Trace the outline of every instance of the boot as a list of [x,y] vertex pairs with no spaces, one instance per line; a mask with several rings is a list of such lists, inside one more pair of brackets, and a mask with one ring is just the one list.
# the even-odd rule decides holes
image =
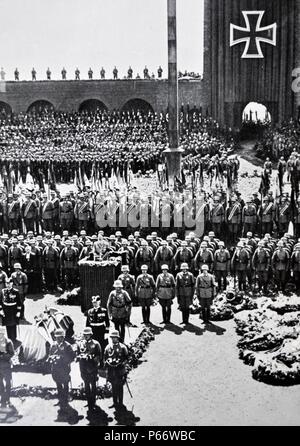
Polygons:
[[163,319],[163,323],[166,323],[167,322],[166,307],[162,307],[162,313]]
[[206,321],[208,324],[210,321],[210,308],[207,308],[207,312]]
[[150,307],[147,307],[146,310],[146,323],[148,323],[149,325],[150,321],[150,311],[151,313]]
[[143,306],[142,308],[142,312],[143,322],[145,325],[147,317],[146,314],[146,310]]
[[169,307],[168,309],[167,307],[166,315],[167,323],[170,323],[171,311],[171,307]]
[[186,311],[186,322],[185,320],[186,324],[189,324],[189,318],[190,312],[188,308]]

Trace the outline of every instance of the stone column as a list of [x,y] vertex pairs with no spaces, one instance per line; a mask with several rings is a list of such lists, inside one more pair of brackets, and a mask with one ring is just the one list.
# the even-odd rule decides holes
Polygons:
[[181,157],[183,150],[179,148],[179,130],[178,107],[178,84],[177,61],[177,38],[176,15],[176,0],[168,0],[168,125],[169,147],[165,152],[168,170],[169,182],[170,185],[174,184],[174,180],[175,176],[181,179]]
[[[296,9],[295,13],[296,19],[295,40],[296,38],[295,59],[295,66],[294,68],[298,69],[298,73],[300,69],[300,0],[296,0]],[[298,112],[300,105],[300,92],[296,92],[298,93],[295,93],[296,116],[296,117],[299,116]],[[299,81],[298,86],[300,83]],[[295,79],[294,77],[293,80]]]

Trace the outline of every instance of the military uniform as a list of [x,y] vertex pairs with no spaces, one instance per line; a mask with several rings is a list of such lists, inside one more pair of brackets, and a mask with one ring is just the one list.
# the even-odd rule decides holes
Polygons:
[[89,203],[86,201],[81,200],[78,204],[77,202],[74,209],[75,218],[77,222],[77,228],[79,231],[83,229],[87,231],[88,231],[88,224],[90,220],[91,216],[91,211]]
[[252,259],[252,267],[257,275],[259,292],[263,287],[263,291],[266,293],[267,292],[268,278],[269,274],[270,258],[269,252],[263,247],[259,246],[254,253]]
[[245,236],[247,232],[251,232],[254,233],[256,229],[257,221],[257,211],[256,206],[252,203],[247,203],[244,207],[242,213],[243,233]]
[[43,230],[52,232],[54,229],[54,206],[53,202],[49,200],[45,200],[40,206],[40,211],[41,225]]
[[79,362],[80,371],[82,379],[84,382],[85,391],[87,399],[89,411],[95,407],[96,399],[96,385],[98,378],[98,370],[100,366],[101,362],[102,353],[101,348],[99,342],[93,339],[87,340],[81,340],[78,344],[78,353],[77,358]]
[[44,273],[46,289],[50,291],[54,291],[57,287],[58,279],[57,273],[59,268],[60,256],[59,250],[53,246],[46,246],[42,253],[42,262]]
[[198,299],[200,303],[202,314],[202,318],[204,322],[209,322],[210,316],[210,308],[216,293],[215,288],[215,284],[213,275],[209,273],[205,274],[203,272],[198,275],[196,280],[196,284],[195,288]]
[[17,200],[12,199],[8,201],[7,206],[7,215],[8,227],[8,231],[16,230],[20,229],[21,208],[20,202]]
[[59,203],[59,219],[61,228],[63,231],[66,230],[70,231],[73,223],[74,217],[73,203],[69,200],[64,200]]
[[143,246],[139,248],[138,248],[137,252],[136,252],[134,261],[135,265],[136,272],[139,273],[142,265],[147,265],[149,270],[151,271],[152,270],[153,260],[153,253],[152,249],[148,246]]
[[126,377],[126,373],[125,364],[128,357],[128,351],[125,345],[121,343],[117,343],[119,344],[108,345],[105,350],[104,355],[105,365],[107,372],[107,380],[111,383],[112,387],[113,399],[114,406],[117,407],[123,404],[123,386],[125,382]]
[[133,275],[127,273],[123,273],[119,275],[118,280],[122,280],[121,281],[123,285],[123,288],[129,295],[132,302],[134,301],[135,293],[135,279]]
[[30,231],[35,231],[35,224],[37,216],[37,206],[35,201],[31,199],[30,199],[22,205],[21,210],[22,217],[24,221],[25,227],[27,232]]
[[277,249],[274,253],[272,257],[272,266],[274,273],[275,279],[277,286],[278,290],[285,291],[285,288],[287,280],[287,274],[289,269],[290,257],[288,253],[285,249]]
[[300,202],[298,198],[298,202],[296,206],[295,207],[294,217],[295,231],[296,238],[300,238]]
[[288,227],[291,220],[291,209],[290,202],[286,200],[284,201],[279,203],[276,207],[275,217],[278,228],[278,232],[280,237],[281,237],[288,231]]
[[189,309],[192,303],[193,297],[194,296],[195,280],[194,276],[191,272],[187,271],[181,271],[176,275],[175,284],[175,292],[178,301],[179,309],[182,313],[183,323],[187,324],[189,321]]
[[165,264],[168,265],[169,269],[171,269],[173,258],[174,255],[171,248],[167,245],[163,245],[158,248],[154,258],[154,263],[156,272],[160,271],[161,270],[161,266]]
[[175,280],[173,275],[168,272],[166,274],[162,273],[158,275],[156,282],[156,286],[157,296],[162,309],[163,323],[170,323],[171,311],[171,307],[173,303],[173,300],[175,296]]
[[7,334],[8,338],[13,342],[15,342],[17,337],[16,328],[19,323],[20,316],[21,314],[22,304],[18,290],[13,288],[9,289],[5,288],[1,291],[0,298],[0,312],[2,312],[2,325],[6,326]]
[[202,265],[207,264],[210,272],[212,271],[212,267],[214,262],[214,258],[212,250],[206,248],[200,247],[200,248],[195,257],[194,262],[194,269],[196,272],[201,271]]
[[227,286],[227,276],[230,270],[230,255],[228,250],[226,249],[219,249],[215,252],[214,257],[214,272],[215,272],[218,285],[218,290],[219,292],[222,288],[222,281],[223,283],[223,289],[226,290]]
[[87,315],[86,326],[91,328],[93,332],[93,339],[99,342],[103,353],[107,343],[105,339],[105,335],[106,331],[109,327],[109,321],[107,309],[99,306],[98,308],[93,307],[88,310]]
[[62,271],[63,279],[66,289],[72,289],[72,286],[74,286],[76,279],[76,275],[78,256],[78,252],[74,247],[70,246],[66,246],[61,252],[60,256],[60,260]]
[[68,404],[68,388],[70,380],[71,380],[70,375],[71,369],[70,365],[73,361],[75,357],[75,353],[69,343],[65,341],[61,342],[63,343],[54,342],[50,349],[48,360],[51,366],[51,371],[52,377],[55,382],[57,387],[58,395],[59,402],[61,409],[65,409]]
[[120,340],[124,343],[125,333],[125,325],[128,321],[130,314],[131,305],[132,303],[129,295],[126,291],[122,290],[115,290],[111,292],[108,299],[107,304],[108,313],[111,319],[115,326],[116,330],[118,330],[120,334]]
[[137,277],[135,288],[135,292],[137,299],[140,304],[142,308],[143,323],[150,323],[150,308],[153,302],[155,295],[155,282],[153,276],[147,273],[141,274]]
[[291,268],[293,272],[294,282],[296,286],[296,291],[299,295],[300,289],[300,246],[296,246],[292,254],[291,259]]
[[12,367],[11,360],[14,355],[14,349],[13,342],[9,339],[5,339],[0,344],[0,386],[1,408],[6,407],[10,400],[11,387],[12,377]]
[[27,275],[23,272],[19,270],[20,271],[16,271],[11,274],[11,280],[12,278],[14,288],[18,290],[22,306],[21,311],[21,319],[24,318],[24,304],[25,300],[28,290],[28,279]]
[[250,255],[247,249],[243,247],[241,249],[237,248],[235,251],[231,260],[232,270],[234,276],[237,275],[238,281],[238,286],[240,291],[246,291],[246,285],[247,273],[249,266],[250,259]]
[[225,213],[224,206],[220,203],[215,203],[210,213],[210,219],[212,227],[212,229],[218,238],[219,237],[223,234],[223,226],[225,219]]
[[275,216],[275,207],[273,203],[267,199],[264,199],[263,204],[260,210],[260,217],[262,225],[261,226],[262,231],[262,235],[267,233],[272,234],[273,230],[273,223]]
[[230,241],[235,242],[239,233],[241,225],[241,207],[240,203],[237,201],[229,205],[229,206],[226,213],[226,219],[228,227]]
[[178,248],[175,254],[173,262],[174,262],[174,270],[177,271],[179,270],[182,263],[187,263],[189,267],[189,269],[193,269],[194,265],[193,266],[193,261],[194,255],[192,249],[191,249],[186,246],[181,246],[183,247]]

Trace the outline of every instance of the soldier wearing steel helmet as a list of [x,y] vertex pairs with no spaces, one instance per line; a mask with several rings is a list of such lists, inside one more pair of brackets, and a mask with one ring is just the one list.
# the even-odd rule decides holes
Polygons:
[[132,306],[132,302],[128,293],[123,289],[123,285],[121,280],[116,280],[114,283],[114,290],[110,294],[108,298],[107,305],[108,314],[110,319],[115,325],[115,329],[119,331],[120,337],[121,342],[124,342],[125,334],[125,327],[128,322],[130,315]]
[[173,275],[169,271],[169,265],[165,264],[161,266],[161,272],[158,276],[156,282],[156,291],[159,302],[162,308],[163,324],[170,324],[171,313],[171,309],[173,302],[174,297],[175,299],[175,280]]
[[127,348],[121,341],[119,333],[116,329],[110,333],[110,341],[109,345],[105,348],[104,355],[105,367],[107,371],[107,380],[111,383],[112,387],[113,405],[111,406],[119,410],[124,408],[123,401],[123,393],[124,395],[123,387],[126,381],[126,364],[128,356],[128,352]]
[[239,242],[235,250],[231,260],[231,269],[235,279],[237,275],[238,282],[238,286],[240,291],[246,291],[247,273],[249,267],[250,261],[250,255],[248,250],[247,250],[242,242]]
[[271,262],[272,267],[277,288],[278,292],[279,291],[285,292],[285,290],[290,261],[290,256],[288,252],[284,247],[283,241],[278,241],[277,248],[274,253],[272,257]]
[[56,329],[54,334],[55,338],[55,342],[53,344],[50,349],[49,354],[47,361],[50,365],[52,377],[57,387],[58,398],[60,407],[60,413],[62,414],[66,412],[68,408],[69,384],[71,379],[70,375],[71,371],[71,364],[75,357],[75,353],[70,344],[65,341],[65,334],[64,330],[60,329]]
[[88,404],[88,412],[95,410],[96,406],[96,394],[97,388],[96,386],[98,378],[99,369],[101,364],[102,356],[102,352],[101,347],[98,341],[93,338],[93,332],[91,327],[84,328],[82,333],[83,337],[77,344],[76,352],[77,354],[76,359],[79,363],[81,377],[84,383],[85,392]]
[[197,297],[200,303],[201,311],[200,318],[202,317],[204,323],[210,323],[210,308],[212,304],[213,300],[216,295],[216,286],[214,276],[208,272],[208,265],[202,265],[201,272],[198,276],[196,280],[196,284],[195,289]]
[[179,308],[182,314],[182,324],[189,324],[190,307],[193,299],[195,286],[195,279],[193,274],[189,270],[189,265],[186,263],[182,263],[180,267],[181,271],[177,273],[175,281],[175,294],[177,298],[178,302]]
[[138,301],[142,308],[143,323],[146,324],[150,323],[150,318],[151,306],[153,302],[155,295],[156,288],[155,283],[153,276],[148,273],[148,265],[141,265],[141,274],[137,278],[135,288],[135,294]]

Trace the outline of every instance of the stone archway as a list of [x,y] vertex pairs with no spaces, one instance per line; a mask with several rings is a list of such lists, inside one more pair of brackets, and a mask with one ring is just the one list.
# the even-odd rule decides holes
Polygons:
[[5,117],[12,114],[12,108],[8,103],[1,101],[0,102],[0,117]]
[[54,109],[54,105],[49,101],[45,100],[37,100],[30,105],[27,110],[27,113],[41,114],[49,112],[53,112],[55,108]]
[[153,108],[151,104],[145,100],[139,98],[135,98],[126,102],[122,108],[122,111],[128,111],[130,112],[135,111],[133,112],[140,111],[146,113],[150,112],[152,113],[154,112]]
[[272,118],[270,112],[266,106],[264,104],[256,102],[249,102],[244,109],[242,115],[242,122],[245,123],[249,122],[254,123],[256,124],[266,122],[264,123],[271,122]]
[[108,107],[101,101],[97,99],[87,99],[80,104],[79,108],[79,112],[82,113],[86,112],[93,113],[100,110],[101,111],[107,111],[108,109]]

